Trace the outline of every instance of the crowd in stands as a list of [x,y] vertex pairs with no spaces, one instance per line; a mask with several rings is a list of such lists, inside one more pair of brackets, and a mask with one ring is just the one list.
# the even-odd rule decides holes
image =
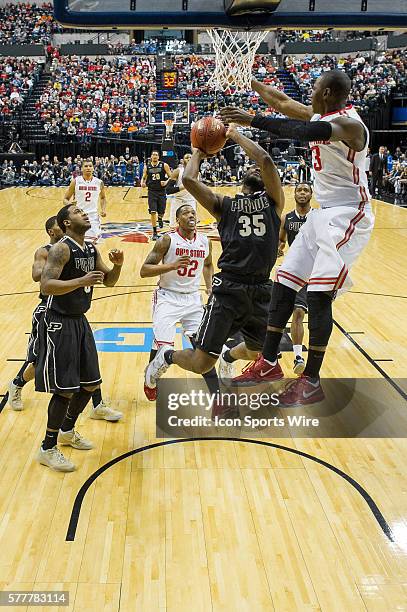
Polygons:
[[[74,158],[70,157],[59,160],[56,156],[50,159],[49,155],[44,155],[39,162],[26,160],[18,168],[12,160],[5,160],[0,167],[0,185],[4,187],[19,186],[68,186],[71,178],[80,174],[83,159],[79,156]],[[127,150],[123,156],[97,157],[93,159],[95,176],[103,180],[105,184],[119,186],[123,185],[138,186],[143,172],[143,163],[135,156],[131,156]]]
[[289,30],[280,32],[278,36],[278,41],[280,45],[289,43],[306,42],[310,42],[314,43],[335,41],[340,40],[351,40],[362,39],[374,36],[386,34],[382,31],[377,31],[377,32],[357,30],[352,31],[328,30]]
[[29,58],[19,57],[0,57],[0,121],[5,121],[13,118],[21,107],[25,98],[30,92],[38,78],[41,70],[41,64]]
[[351,102],[363,113],[378,107],[394,89],[407,84],[407,58],[404,52],[394,51],[380,54],[374,59],[359,54],[354,57],[338,58],[329,55],[321,58],[311,55],[301,58],[286,56],[285,61],[285,67],[292,75],[299,88],[304,103],[309,103],[314,82],[324,71],[336,68],[344,69],[352,79]]
[[[54,57],[51,64],[50,80],[36,104],[38,116],[51,139],[66,138],[83,142],[89,141],[93,135],[129,138],[146,134],[149,121],[149,100],[156,98],[156,65],[152,56],[134,56],[130,58],[120,56],[111,59],[79,57]],[[231,96],[231,90],[218,95],[207,84],[214,67],[214,56],[175,56],[175,63],[178,73],[178,86],[177,97],[190,100],[190,120],[194,120],[206,113],[213,112],[216,104],[231,103],[245,107],[254,114],[258,110],[269,110],[254,92]],[[268,56],[259,56],[255,61],[254,74],[265,82],[278,88],[283,88],[276,75],[276,68]]]
[[134,38],[128,44],[120,43],[109,43],[109,53],[113,55],[131,55],[138,54],[153,55],[158,52],[163,53],[169,53],[180,54],[191,52],[192,45],[187,44],[185,40],[174,38],[153,38],[147,39],[137,43]]
[[51,42],[53,34],[62,30],[62,27],[53,20],[53,6],[51,2],[39,4],[40,5],[21,2],[15,3],[10,2],[0,7],[0,45],[12,45],[41,44],[45,45]]

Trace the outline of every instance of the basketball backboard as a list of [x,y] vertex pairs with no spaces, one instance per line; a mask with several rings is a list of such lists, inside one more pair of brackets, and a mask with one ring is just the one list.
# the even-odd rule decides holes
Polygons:
[[248,14],[231,17],[225,13],[225,0],[129,0],[54,0],[54,13],[57,20],[66,26],[103,29],[121,28],[144,29],[195,29],[199,28],[262,29],[290,28],[295,29],[326,28],[330,27],[340,29],[399,29],[407,27],[407,0],[314,0],[282,0],[276,4],[272,2],[271,12],[264,14]]

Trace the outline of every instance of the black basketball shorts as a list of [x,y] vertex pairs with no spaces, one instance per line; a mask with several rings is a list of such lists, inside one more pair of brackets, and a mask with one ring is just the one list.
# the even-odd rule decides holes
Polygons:
[[101,381],[97,351],[92,331],[86,317],[82,315],[75,317],[66,316],[52,310],[48,310],[40,321],[38,339],[38,355],[35,372],[35,385],[36,391],[52,393],[76,393],[82,387],[99,385]]
[[307,297],[307,285],[303,287],[297,292],[294,305],[294,308],[300,308],[305,311],[306,314],[308,312]]
[[166,208],[166,194],[161,192],[152,190],[148,190],[148,207],[149,213],[158,213],[159,216],[163,216],[165,212]]
[[272,281],[255,285],[249,285],[228,280],[220,274],[214,276],[211,296],[205,308],[205,312],[196,336],[196,344],[198,348],[214,357],[218,357],[227,339],[235,335],[239,330],[242,334],[246,345],[249,350],[258,351],[262,350],[267,328],[268,311],[271,297]]
[[29,363],[35,363],[37,359],[38,355],[38,330],[40,322],[44,315],[46,311],[46,302],[40,302],[35,309],[32,316],[32,327],[31,332],[28,343],[26,361]]

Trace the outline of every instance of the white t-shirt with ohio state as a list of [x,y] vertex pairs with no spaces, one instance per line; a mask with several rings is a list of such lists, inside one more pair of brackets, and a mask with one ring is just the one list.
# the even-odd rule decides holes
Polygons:
[[85,212],[89,214],[98,215],[98,203],[102,185],[102,181],[98,178],[93,176],[91,180],[86,180],[81,174],[75,178],[75,193],[74,197],[79,207]]
[[162,261],[166,264],[175,262],[175,260],[182,256],[189,256],[191,261],[188,267],[182,268],[165,273],[161,275],[158,283],[160,288],[166,289],[181,293],[191,293],[199,291],[200,287],[200,282],[205,260],[209,253],[209,240],[204,234],[196,233],[191,241],[185,238],[176,230],[167,234],[171,240],[169,248]]
[[338,206],[350,206],[355,207],[365,202],[369,202],[371,198],[369,191],[366,170],[366,160],[369,143],[369,131],[356,111],[351,105],[343,109],[324,115],[314,114],[310,121],[323,121],[330,122],[340,117],[348,117],[362,123],[366,133],[366,141],[364,149],[359,152],[352,150],[348,145],[341,141],[334,142],[328,141],[315,141],[309,143],[312,151],[312,164],[314,172],[314,189],[316,199],[322,208],[328,208]]

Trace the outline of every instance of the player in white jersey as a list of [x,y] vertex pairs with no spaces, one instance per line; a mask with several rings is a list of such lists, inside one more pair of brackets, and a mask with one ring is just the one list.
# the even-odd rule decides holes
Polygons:
[[184,156],[181,163],[172,173],[166,188],[166,192],[170,197],[170,228],[176,228],[176,211],[182,204],[189,204],[196,212],[196,199],[184,188],[182,181],[182,177],[186,166],[191,158],[191,154],[187,152]]
[[[106,194],[104,185],[102,180],[93,176],[94,168],[92,160],[83,161],[80,175],[72,179],[64,198],[64,205],[68,204],[73,197],[78,205],[88,216],[91,226],[85,237],[90,240],[97,242],[101,234],[101,230],[100,217],[106,216]],[[100,200],[100,216],[99,215],[99,198]]]
[[[159,239],[141,267],[140,276],[147,277],[159,276],[158,286],[153,295],[153,321],[154,343],[150,355],[150,363],[161,346],[173,347],[175,338],[177,323],[181,323],[184,335],[190,338],[196,333],[201,322],[204,312],[200,291],[201,274],[204,278],[207,294],[211,291],[213,271],[211,244],[206,235],[196,231],[196,211],[188,204],[183,204],[176,210],[177,230],[165,234]],[[145,386],[145,394],[152,402],[156,397],[156,390]],[[208,378],[216,378],[216,372],[210,371],[205,376],[208,385]]]
[[318,377],[333,325],[332,302],[338,291],[347,290],[352,285],[348,272],[368,242],[374,223],[365,169],[369,138],[368,130],[354,108],[346,104],[352,83],[344,71],[334,70],[323,73],[315,83],[312,96],[312,106],[306,106],[291,99],[283,93],[256,81],[251,84],[269,106],[293,119],[272,119],[259,114],[254,117],[239,109],[221,109],[223,119],[269,131],[283,138],[292,138],[310,142],[313,158],[315,196],[321,208],[311,211],[276,275],[270,308],[268,329],[262,355],[254,365],[249,375],[253,381],[272,379],[279,366],[277,360],[278,345],[293,308],[297,291],[308,283],[307,292],[309,315],[309,348],[307,362],[303,375],[280,396],[280,405],[295,406],[314,403],[322,400],[324,396]]

